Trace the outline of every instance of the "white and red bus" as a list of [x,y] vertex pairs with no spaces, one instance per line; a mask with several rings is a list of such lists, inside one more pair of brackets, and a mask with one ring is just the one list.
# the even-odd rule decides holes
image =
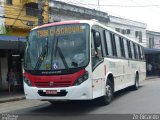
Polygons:
[[50,101],[51,102],[65,100],[89,100],[97,98],[103,104],[109,104],[113,97],[113,93],[117,91],[125,88],[131,86],[138,90],[139,82],[145,79],[146,71],[146,67],[144,56],[143,47],[135,41],[101,24],[94,20],[75,20],[73,21],[68,21],[52,23],[40,26],[37,27],[31,30],[29,35],[26,49],[25,54],[25,60],[24,67],[25,71],[24,76],[24,87],[25,95],[27,99],[33,99]]

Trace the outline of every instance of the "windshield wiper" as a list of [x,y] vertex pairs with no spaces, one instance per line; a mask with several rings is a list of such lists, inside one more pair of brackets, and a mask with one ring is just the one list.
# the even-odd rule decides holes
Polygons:
[[62,52],[60,48],[58,47],[57,49],[61,58],[64,65],[67,69],[69,69],[68,65]]
[[38,70],[39,69],[42,63],[43,62],[48,50],[48,45],[44,45],[41,52],[40,56],[39,56],[37,61],[36,64],[35,68],[33,69]]
[[57,37],[56,46],[55,52],[55,56],[56,58],[57,50],[59,54],[61,59],[62,59],[62,61],[66,69],[69,69],[68,65],[62,52],[59,46],[58,45],[58,39]]

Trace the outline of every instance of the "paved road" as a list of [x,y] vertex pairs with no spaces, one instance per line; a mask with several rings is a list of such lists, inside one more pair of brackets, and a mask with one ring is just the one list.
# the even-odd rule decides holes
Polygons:
[[[28,100],[24,100],[13,102],[11,102],[0,104],[0,113],[4,113],[7,112],[11,114],[18,114],[21,116],[29,115],[33,117],[34,116],[38,116],[42,119],[41,115],[46,116],[45,118],[49,116],[55,115],[56,116],[68,116],[85,114],[86,115],[93,115],[102,114],[100,115],[107,114],[137,114],[141,113],[145,114],[149,113],[149,114],[153,113],[154,114],[160,114],[160,104],[159,106],[160,98],[160,78],[156,78],[158,79],[152,79],[144,81],[141,85],[139,89],[140,90],[134,91],[130,89],[126,89],[116,93],[113,102],[109,105],[105,106],[101,106],[97,105],[97,101],[80,101],[65,103],[63,103],[59,105],[53,105],[47,102],[34,100],[35,101]],[[93,118],[97,119],[96,117]]]

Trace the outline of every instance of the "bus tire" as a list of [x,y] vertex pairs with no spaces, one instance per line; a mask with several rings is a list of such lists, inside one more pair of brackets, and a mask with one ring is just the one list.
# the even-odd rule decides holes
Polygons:
[[106,105],[110,104],[113,98],[113,82],[109,79],[111,78],[108,78],[106,84],[106,90],[105,95],[100,98],[100,104],[102,105]]
[[138,74],[136,74],[135,81],[134,86],[133,84],[133,89],[136,90],[138,90],[139,86],[139,78]]

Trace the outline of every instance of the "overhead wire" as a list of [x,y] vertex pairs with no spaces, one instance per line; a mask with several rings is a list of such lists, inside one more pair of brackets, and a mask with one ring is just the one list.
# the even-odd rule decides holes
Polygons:
[[[100,10],[105,11],[107,11],[101,8],[102,7],[106,6],[111,7],[143,7],[141,8],[146,7],[160,7],[160,5],[151,4],[145,5],[110,5],[112,4],[108,5],[105,4],[101,5],[103,4],[99,4],[100,8]],[[99,6],[97,4],[93,4],[85,2],[81,0],[81,2],[80,2],[76,0],[73,1],[75,2],[68,0],[67,0],[69,3],[79,5],[88,6],[88,7],[92,6],[94,9],[95,6]],[[21,8],[17,6],[19,5],[11,7],[9,6],[10,7],[6,6],[4,6],[11,9],[25,11],[25,9],[19,9]],[[12,14],[8,12],[13,12],[9,10],[6,10],[6,12],[8,15]],[[53,14],[48,13],[48,11],[44,11],[44,14],[51,15]],[[20,17],[28,17],[24,15],[24,16],[21,15]],[[28,8],[33,10],[35,9],[33,8]],[[15,17],[17,15],[16,13]],[[120,16],[119,14],[118,16]]]
[[[23,6],[17,7],[13,6],[15,5],[10,6],[4,5],[5,4],[1,5],[0,6],[0,7],[4,7],[2,8],[6,7],[8,9],[4,9],[4,11],[0,11],[2,15],[3,14],[7,15],[4,17],[5,16],[0,16],[1,18],[12,19],[17,20],[15,19],[22,21],[29,21],[25,19],[18,19],[16,18],[20,17],[24,18],[22,17],[27,18],[30,16],[25,15],[21,15],[22,12],[27,10],[23,8],[19,8]],[[35,8],[27,7],[28,9],[33,10],[38,10]],[[43,15],[47,15],[46,14],[48,15],[48,11],[45,11],[45,9]],[[12,10],[16,10],[20,12],[18,14]],[[44,19],[45,22],[43,23],[48,23],[48,20]],[[36,16],[32,16],[30,17],[35,17]],[[34,21],[35,23],[35,20],[31,20]],[[13,11],[13,15],[12,13]]]
[[[102,7],[101,5],[98,9],[96,8],[94,7],[96,6],[92,6],[92,5],[87,3],[86,0],[84,3],[78,4],[80,3],[78,2],[74,2],[70,0],[66,0],[67,2],[67,3],[75,5],[79,4],[77,5],[79,5],[90,9],[94,9],[105,12],[109,14],[111,14],[119,17],[123,17],[123,18],[125,17],[121,15],[116,13],[102,8]],[[59,1],[64,2],[63,0],[59,0]],[[86,6],[88,7],[84,6],[84,5],[88,5]],[[78,0],[73,0],[76,1]],[[94,3],[94,5],[95,5],[95,4]],[[83,5],[82,5],[82,4],[83,4]]]
[[[160,8],[159,10],[160,7],[154,6],[156,7],[152,8],[151,7],[152,11],[154,11],[159,14],[160,14],[160,10],[159,12]],[[153,2],[149,0],[147,0],[147,2],[153,4]],[[158,9],[158,11],[156,10],[154,9]]]
[[[13,26],[16,22],[18,18],[19,20],[19,18],[21,14],[23,9],[24,9],[25,5],[23,5],[19,12],[17,16],[14,20],[14,21],[11,26]],[[25,1],[28,2],[28,1],[29,0]]]
[[109,5],[105,4],[102,4],[104,5],[100,4],[99,5],[97,4],[88,3],[76,2],[76,0],[72,1],[66,0],[72,3],[73,4],[86,5],[97,6],[101,6],[114,7],[160,7],[160,3],[159,5],[155,4],[141,5],[126,5],[116,4],[118,5],[112,4],[107,4]]

